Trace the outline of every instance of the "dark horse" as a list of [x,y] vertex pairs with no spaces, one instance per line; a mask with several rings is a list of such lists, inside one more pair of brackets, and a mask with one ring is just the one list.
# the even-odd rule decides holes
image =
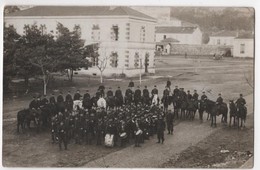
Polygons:
[[228,108],[226,103],[222,103],[221,105],[217,105],[214,101],[208,100],[206,100],[207,104],[206,110],[209,114],[210,112],[211,122],[211,126],[213,126],[213,124],[216,128],[216,116],[222,115],[221,122],[223,123],[227,123],[227,118]]
[[238,122],[238,128],[239,126],[239,119],[241,123],[240,127],[242,127],[240,128],[245,127],[245,123],[247,114],[247,110],[246,106],[242,105],[237,107]]
[[232,119],[233,117],[233,126],[237,125],[236,124],[237,114],[237,109],[235,104],[233,100],[229,101],[229,120],[230,118],[229,122],[229,126],[231,126]]
[[17,113],[17,131],[19,134],[19,129],[21,125],[21,129],[24,130],[25,128],[26,120],[28,117],[30,113],[30,109],[24,109],[20,111]]

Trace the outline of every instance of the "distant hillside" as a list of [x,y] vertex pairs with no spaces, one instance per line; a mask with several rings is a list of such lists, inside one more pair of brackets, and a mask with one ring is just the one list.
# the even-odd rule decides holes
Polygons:
[[252,8],[234,8],[228,7],[230,8],[218,7],[172,7],[171,10],[171,18],[178,18],[178,19],[198,24],[204,32],[209,32],[207,33],[223,30],[239,30],[254,31],[254,9]]

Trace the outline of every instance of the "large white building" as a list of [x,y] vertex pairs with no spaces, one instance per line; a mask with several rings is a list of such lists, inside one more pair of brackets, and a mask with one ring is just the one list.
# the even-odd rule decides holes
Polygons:
[[251,34],[244,34],[246,35],[241,35],[235,38],[234,40],[234,44],[233,53],[234,57],[243,57],[254,58],[254,36]]
[[222,30],[222,31],[215,33],[209,36],[210,41],[209,39],[208,45],[216,45],[229,46],[233,46],[234,42],[234,40],[238,35],[239,34],[235,31],[228,31]]
[[[24,10],[8,14],[5,18],[5,23],[8,25],[13,25],[19,34],[23,34],[23,28],[26,23],[30,25],[35,23],[38,25],[44,24],[46,27],[46,32],[56,32],[57,22],[61,23],[65,26],[72,30],[75,25],[79,25],[81,28],[81,36],[85,41],[86,45],[95,43],[99,44],[99,62],[103,57],[108,58],[107,63],[107,67],[104,73],[108,75],[115,74],[119,74],[123,73],[130,76],[135,74],[139,74],[140,68],[143,73],[145,60],[148,61],[148,72],[155,72],[154,63],[155,41],[155,31],[156,19],[128,7],[97,7],[93,6],[89,7],[63,6],[37,6]],[[91,74],[99,74],[98,68],[94,67],[84,72],[86,73]]]

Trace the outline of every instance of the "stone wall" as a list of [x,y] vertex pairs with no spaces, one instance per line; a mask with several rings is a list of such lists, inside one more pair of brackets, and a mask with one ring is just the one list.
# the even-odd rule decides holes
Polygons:
[[171,55],[185,55],[185,52],[188,55],[214,55],[215,53],[217,54],[224,50],[225,49],[231,49],[231,47],[230,46],[224,47],[217,46],[213,45],[196,45],[178,44],[173,44],[171,48]]

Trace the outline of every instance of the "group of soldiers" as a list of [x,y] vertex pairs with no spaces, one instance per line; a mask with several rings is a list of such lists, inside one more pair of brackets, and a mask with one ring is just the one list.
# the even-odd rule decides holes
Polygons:
[[[53,143],[59,143],[59,148],[62,149],[62,143],[64,144],[64,148],[67,149],[68,143],[75,141],[76,144],[91,144],[94,142],[98,145],[105,144],[105,138],[106,134],[111,134],[114,136],[113,141],[115,145],[123,146],[132,139],[134,139],[136,148],[147,139],[157,133],[158,143],[164,143],[164,132],[167,128],[169,134],[173,134],[173,127],[174,113],[168,108],[165,110],[163,106],[151,102],[151,100],[146,101],[142,100],[140,86],[133,92],[134,83],[131,80],[124,96],[132,96],[133,100],[128,103],[123,97],[120,87],[116,90],[115,95],[110,87],[106,94],[106,98],[114,96],[120,99],[120,104],[118,107],[107,109],[106,103],[101,106],[97,105],[105,96],[105,88],[102,84],[98,89],[96,95],[99,100],[95,100],[97,104],[88,106],[84,101],[92,99],[88,89],[85,94],[81,95],[79,90],[72,96],[69,90],[64,100],[62,92],[55,99],[55,94],[52,94],[48,100],[46,94],[41,100],[41,96],[34,97],[29,106],[30,109],[39,109],[45,105],[50,104],[56,105],[60,103],[67,103],[66,107],[57,111],[56,113],[51,115],[50,119],[51,131],[51,138]],[[186,100],[199,100],[199,95],[195,89],[192,95],[188,89],[187,94],[183,88],[179,88],[176,86],[171,95],[170,83],[168,80],[163,94],[162,101],[167,96],[172,95],[176,95]],[[147,97],[152,99],[146,85],[143,91],[143,98]],[[158,90],[156,85],[151,92],[151,96],[158,95]],[[220,104],[224,101],[220,93],[216,103]],[[82,107],[78,106],[75,107],[74,101],[82,101]],[[245,104],[245,101],[241,95],[237,102]],[[200,100],[206,100],[207,97],[204,91]]]

